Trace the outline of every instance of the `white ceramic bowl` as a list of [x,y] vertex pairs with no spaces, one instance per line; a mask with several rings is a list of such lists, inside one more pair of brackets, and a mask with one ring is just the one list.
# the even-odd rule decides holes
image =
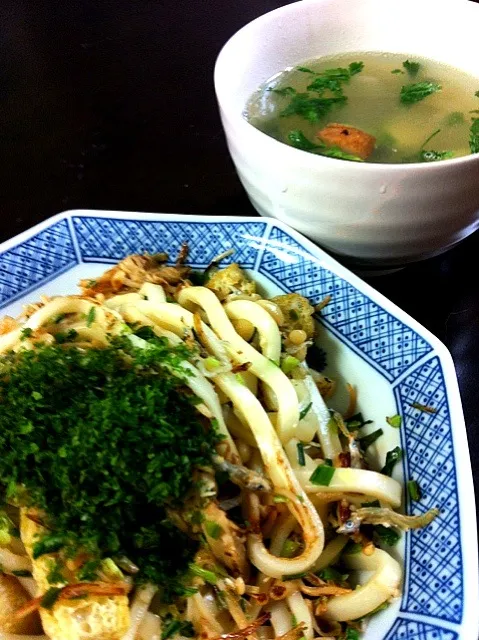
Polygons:
[[239,176],[254,206],[260,214],[281,219],[335,254],[373,265],[394,266],[422,259],[444,251],[474,231],[479,225],[479,154],[434,163],[414,164],[361,164],[313,155],[279,142],[259,131],[246,121],[243,114],[247,100],[264,81],[285,68],[315,57],[347,52],[382,51],[431,58],[454,66],[479,78],[479,59],[476,42],[479,29],[479,6],[464,0],[303,0],[275,10],[249,23],[230,39],[219,54],[215,69],[215,87],[228,146]]

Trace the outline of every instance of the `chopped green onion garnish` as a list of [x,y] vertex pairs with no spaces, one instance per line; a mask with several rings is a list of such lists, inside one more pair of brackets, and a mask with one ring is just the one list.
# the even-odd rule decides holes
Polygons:
[[354,431],[361,428],[366,425],[372,423],[372,420],[364,420],[363,416],[361,412],[360,412],[345,420],[345,423],[349,431]]
[[386,461],[385,465],[380,472],[386,475],[391,476],[395,465],[398,462],[402,459],[402,450],[399,446],[388,452],[387,451]]
[[221,363],[215,358],[210,356],[211,357],[208,357],[204,360],[204,364],[205,368],[209,371],[214,371],[220,367]]
[[344,553],[347,554],[356,554],[362,551],[362,547],[361,544],[353,542],[351,539],[347,544],[344,549]]
[[192,574],[201,578],[206,582],[214,586],[217,582],[217,577],[215,573],[211,571],[205,569],[196,564],[190,564],[189,567],[190,571]]
[[284,373],[287,374],[289,373],[297,367],[300,363],[298,359],[293,356],[287,355],[283,360],[281,364],[281,368]]
[[400,538],[400,534],[394,529],[389,527],[385,527],[384,525],[375,525],[374,528],[374,533],[378,536],[381,541],[390,546],[396,545]]
[[16,570],[12,571],[12,574],[17,577],[32,577],[32,573],[30,571],[26,570]]
[[366,508],[367,507],[377,507],[379,508],[381,506],[379,500],[373,500],[375,501],[361,503],[361,506]]
[[278,494],[277,494],[273,496],[273,502],[276,503],[285,503],[289,502],[289,498],[288,498],[285,496]]
[[217,523],[213,521],[207,520],[206,520],[204,524],[205,529],[208,536],[213,539],[217,539],[222,535],[223,531],[222,527]]
[[40,602],[40,608],[51,609],[56,602],[60,596],[62,589],[55,587],[51,587],[43,596]]
[[301,420],[304,418],[305,418],[312,406],[312,402],[310,402],[306,407],[301,410],[299,416],[299,420]]
[[333,467],[324,464],[318,466],[315,470],[310,477],[310,482],[316,485],[329,486],[330,482],[334,475],[335,471]]
[[96,311],[95,307],[92,306],[89,311],[86,317],[86,321],[87,327],[90,327],[93,323],[95,320]]
[[122,572],[116,564],[111,558],[104,558],[101,563],[101,570],[109,577],[113,579],[122,580],[125,578]]
[[302,442],[298,442],[297,445],[298,461],[300,466],[305,466],[306,462],[305,459],[304,446]]
[[56,552],[60,550],[65,544],[65,540],[63,536],[58,534],[53,533],[42,538],[33,544],[33,552],[32,554],[34,561],[43,555]]
[[421,491],[418,482],[415,480],[411,480],[407,482],[407,487],[408,493],[412,501],[417,501],[421,499]]
[[289,558],[293,557],[293,556],[300,546],[300,544],[298,541],[292,540],[287,539],[284,543],[280,555],[283,557]]
[[397,414],[391,417],[386,417],[386,420],[389,425],[394,428],[400,428],[402,423],[402,419],[400,415]]
[[383,430],[380,428],[375,431],[363,437],[358,439],[358,441],[363,451],[366,451],[368,447],[372,445],[379,437],[383,435]]
[[343,574],[338,570],[331,567],[326,567],[315,574],[323,580],[327,581],[331,581],[337,583],[343,582],[349,577],[348,574]]

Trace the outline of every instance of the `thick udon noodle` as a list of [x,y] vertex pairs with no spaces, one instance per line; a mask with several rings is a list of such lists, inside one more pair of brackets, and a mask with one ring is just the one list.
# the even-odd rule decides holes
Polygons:
[[[75,346],[83,348],[108,346],[111,336],[126,334],[136,347],[148,348],[148,343],[129,331],[127,325],[135,323],[152,328],[155,334],[165,338],[174,346],[192,334],[218,366],[212,371],[204,354],[185,364],[191,373],[184,381],[200,400],[199,411],[215,421],[224,438],[217,451],[232,464],[241,464],[266,476],[274,493],[283,499],[280,515],[267,532],[261,529],[259,514],[261,496],[241,494],[252,526],[247,536],[247,560],[259,571],[253,585],[248,585],[241,579],[222,578],[218,586],[226,595],[226,609],[237,628],[246,629],[264,614],[261,595],[267,594],[274,584],[286,587],[280,599],[268,598],[271,627],[260,624],[246,635],[262,638],[287,634],[297,623],[303,623],[302,634],[309,640],[316,636],[328,637],[321,620],[334,636],[339,622],[362,618],[395,595],[401,579],[400,565],[386,552],[375,547],[368,553],[342,556],[349,569],[370,571],[368,580],[356,589],[337,589],[336,594],[323,600],[319,619],[308,594],[329,594],[324,587],[305,584],[301,578],[283,581],[282,577],[316,571],[333,563],[343,551],[349,537],[339,534],[325,544],[323,519],[327,517],[327,504],[347,498],[352,503],[376,499],[385,507],[398,508],[401,502],[401,486],[396,480],[374,471],[361,468],[336,468],[329,486],[315,484],[309,479],[318,462],[306,453],[303,467],[298,463],[297,443],[315,438],[324,458],[335,459],[343,449],[338,436],[328,426],[331,415],[305,362],[300,365],[314,427],[307,436],[299,425],[300,410],[304,408],[291,379],[278,367],[281,350],[281,332],[274,316],[257,296],[244,296],[222,304],[213,291],[203,286],[187,286],[181,289],[175,302],[168,302],[161,286],[146,282],[138,292],[116,295],[103,300],[70,296],[53,298],[30,310],[24,323],[0,337],[0,353],[36,347],[25,335],[24,328],[36,331],[36,342],[53,343],[60,326],[52,321],[66,313],[67,328],[76,330]],[[147,585],[136,590],[130,601],[131,625],[123,640],[155,640],[161,637],[161,619],[149,610],[157,587]],[[211,589],[206,587],[188,599],[186,615],[196,628],[208,626],[208,638],[228,633]],[[14,551],[0,547],[0,563],[6,573],[31,570],[31,562],[20,545]],[[254,326],[259,339],[257,350],[240,336],[233,323],[245,319]],[[296,557],[281,557],[281,550],[292,531],[301,532],[302,550]],[[240,594],[251,594],[251,604],[247,617],[239,605],[233,590]],[[274,427],[269,408],[257,397],[260,384],[275,411]],[[31,595],[38,595],[32,579],[22,578],[22,583]],[[24,640],[29,637],[0,632],[0,640]],[[233,371],[240,365],[247,366],[248,375],[241,380]],[[84,318],[94,306],[94,321],[88,324]],[[236,425],[231,431],[227,423]],[[270,539],[269,549],[264,538]]]

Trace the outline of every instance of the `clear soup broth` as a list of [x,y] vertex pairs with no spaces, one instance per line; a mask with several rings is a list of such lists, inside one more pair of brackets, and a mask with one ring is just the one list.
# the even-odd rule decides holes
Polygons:
[[432,162],[479,152],[479,79],[446,65],[424,58],[395,54],[363,52],[312,60],[287,69],[271,78],[250,98],[244,115],[253,126],[280,141],[312,153],[349,160],[384,163]]

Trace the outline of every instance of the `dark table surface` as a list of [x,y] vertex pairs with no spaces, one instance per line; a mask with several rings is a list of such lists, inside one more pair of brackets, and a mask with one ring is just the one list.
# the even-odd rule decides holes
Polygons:
[[[3,0],[0,8],[0,241],[7,238],[60,211],[73,208],[88,208],[209,214],[254,215],[227,153],[216,106],[212,77],[215,58],[226,39],[248,21],[287,2],[279,0],[138,0],[50,2],[46,0]],[[478,271],[479,237],[477,233],[446,254],[410,267],[396,274],[375,278],[371,283],[441,339],[451,351],[456,366],[463,402],[476,487],[479,482],[479,287],[476,279]]]

